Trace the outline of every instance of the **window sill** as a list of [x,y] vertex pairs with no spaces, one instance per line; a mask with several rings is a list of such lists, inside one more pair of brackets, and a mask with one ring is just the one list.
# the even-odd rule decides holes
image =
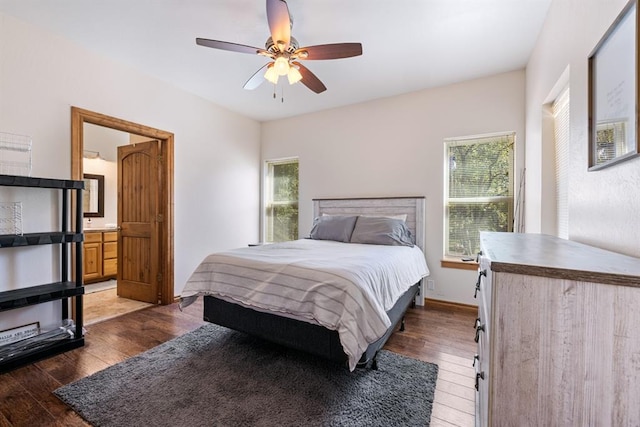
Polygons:
[[478,271],[478,263],[474,261],[462,261],[462,259],[457,257],[444,257],[441,261],[441,267],[446,268],[469,270]]

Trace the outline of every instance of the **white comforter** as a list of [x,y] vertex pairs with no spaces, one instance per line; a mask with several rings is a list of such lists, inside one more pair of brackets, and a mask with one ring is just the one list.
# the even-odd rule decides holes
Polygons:
[[368,345],[383,336],[391,324],[386,312],[408,288],[429,274],[424,255],[418,247],[370,245],[304,239],[295,241],[233,250],[207,256],[191,276],[182,293],[181,307],[187,306],[200,295],[210,295],[263,311],[272,312],[322,325],[329,329],[338,331],[343,348],[349,359],[349,366],[352,371]]

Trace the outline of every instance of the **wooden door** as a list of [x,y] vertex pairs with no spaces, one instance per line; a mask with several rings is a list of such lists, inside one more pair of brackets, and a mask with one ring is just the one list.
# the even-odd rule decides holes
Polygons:
[[162,220],[160,209],[161,174],[163,169],[159,167],[161,149],[159,140],[140,143],[118,147],[118,224],[120,231],[118,246],[118,261],[117,294],[122,297],[157,304],[159,300],[158,284],[163,280],[160,273],[161,251],[160,229],[159,224]]

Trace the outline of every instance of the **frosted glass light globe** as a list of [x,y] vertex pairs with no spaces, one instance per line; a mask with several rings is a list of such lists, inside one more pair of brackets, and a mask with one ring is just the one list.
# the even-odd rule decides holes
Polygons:
[[278,75],[283,76],[288,74],[289,70],[289,65],[288,60],[284,57],[280,56],[282,57],[278,57],[275,61],[274,68]]

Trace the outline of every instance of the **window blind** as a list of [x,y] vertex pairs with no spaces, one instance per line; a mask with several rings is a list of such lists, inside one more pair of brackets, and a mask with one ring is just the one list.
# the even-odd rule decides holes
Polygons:
[[557,236],[568,240],[569,236],[568,224],[569,226],[568,207],[568,182],[570,127],[570,98],[569,89],[565,88],[552,104],[552,112],[554,120],[555,156],[556,200],[556,222]]

